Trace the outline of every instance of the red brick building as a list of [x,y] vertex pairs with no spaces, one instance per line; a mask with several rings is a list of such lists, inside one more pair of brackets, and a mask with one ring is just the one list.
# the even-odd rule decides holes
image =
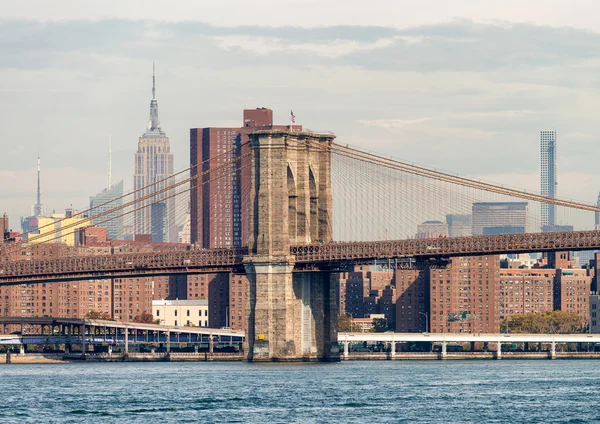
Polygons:
[[395,286],[395,332],[424,332],[428,327],[426,321],[428,317],[429,307],[428,297],[429,287],[429,269],[404,268],[406,269],[396,269],[394,278]]
[[557,269],[554,287],[554,309],[569,312],[577,313],[581,318],[584,325],[589,323],[590,315],[590,299],[592,280],[591,274],[588,270],[582,269]]
[[499,276],[500,262],[498,256],[481,256],[477,257],[464,257],[452,258],[449,266],[445,268],[432,269],[430,273],[430,332],[483,332],[490,333],[497,332],[500,324],[498,303],[499,297]]
[[501,322],[514,314],[541,313],[554,310],[554,284],[556,273],[556,269],[500,269],[499,308],[499,318]]

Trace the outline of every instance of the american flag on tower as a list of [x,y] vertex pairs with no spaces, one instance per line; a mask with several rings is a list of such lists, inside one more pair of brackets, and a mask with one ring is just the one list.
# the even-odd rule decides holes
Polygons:
[[295,116],[292,110],[289,112],[291,112],[291,116],[290,118],[292,123],[295,123]]

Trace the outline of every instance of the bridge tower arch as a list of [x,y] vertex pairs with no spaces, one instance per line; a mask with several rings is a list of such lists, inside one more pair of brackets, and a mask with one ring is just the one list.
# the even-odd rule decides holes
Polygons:
[[249,283],[246,353],[248,361],[339,360],[337,340],[337,285],[326,272],[293,272],[296,258],[290,255],[290,245],[295,244],[325,243],[331,241],[332,235],[331,155],[329,147],[335,137],[331,134],[321,134],[275,130],[265,130],[250,134],[252,149],[249,234],[248,256],[243,259]]

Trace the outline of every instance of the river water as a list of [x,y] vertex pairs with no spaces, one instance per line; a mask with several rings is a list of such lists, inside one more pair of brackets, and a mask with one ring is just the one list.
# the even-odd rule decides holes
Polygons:
[[159,423],[183,422],[298,423],[363,422],[386,423],[406,422],[481,423],[596,423],[600,422],[600,361],[568,360],[487,361],[368,361],[327,364],[263,364],[198,362],[194,363],[93,363],[0,365],[0,423],[138,422]]

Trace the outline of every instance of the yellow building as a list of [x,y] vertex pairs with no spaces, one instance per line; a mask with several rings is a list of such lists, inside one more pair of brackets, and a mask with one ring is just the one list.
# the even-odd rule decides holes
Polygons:
[[75,242],[75,233],[76,229],[86,227],[91,225],[91,220],[88,218],[77,217],[75,218],[67,218],[59,223],[61,231],[60,232],[60,241],[65,244],[69,246],[74,246]]
[[63,243],[69,246],[74,246],[75,242],[75,229],[90,226],[92,221],[86,217],[71,217],[74,212],[68,211],[66,215],[56,214],[51,217],[37,217],[39,234],[32,234],[30,238],[30,243],[34,244],[45,243]]

